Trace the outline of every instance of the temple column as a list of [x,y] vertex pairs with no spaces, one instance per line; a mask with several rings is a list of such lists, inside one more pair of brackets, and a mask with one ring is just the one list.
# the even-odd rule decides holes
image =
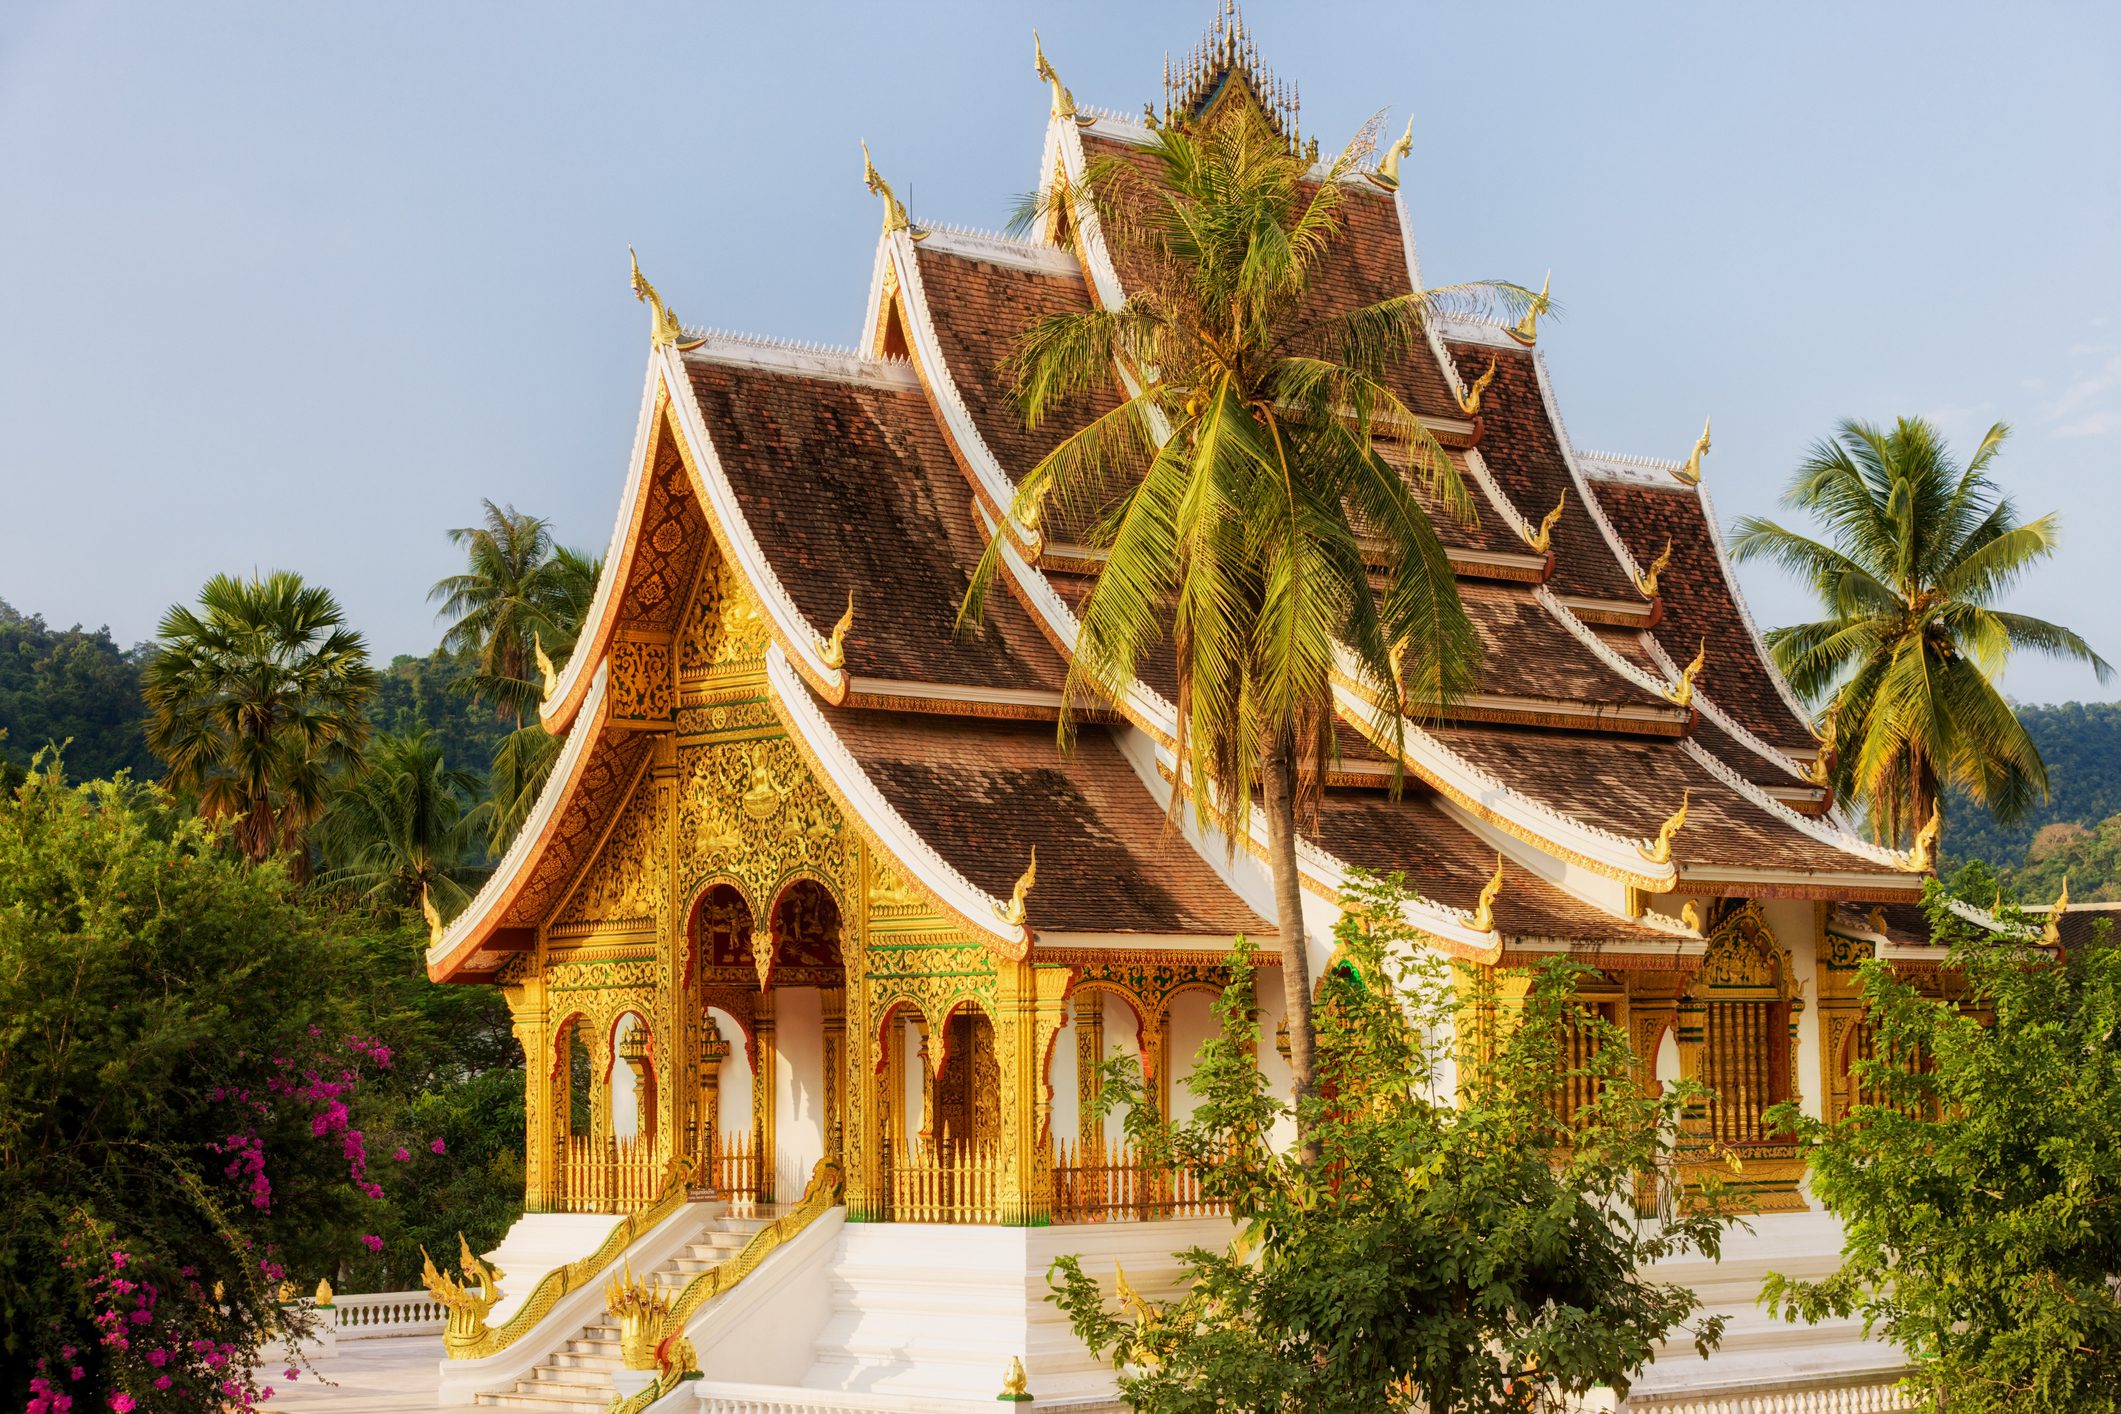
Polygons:
[[757,998],[754,1025],[756,1061],[752,1090],[754,1144],[758,1174],[756,1199],[761,1204],[774,1202],[775,1136],[775,1118],[777,1103],[778,1050],[773,990],[761,990]]
[[1100,1066],[1104,1058],[1103,995],[1091,990],[1078,996],[1074,1004],[1077,1076],[1078,1142],[1086,1152],[1102,1147],[1102,1119],[1094,1115],[1094,1103],[1102,1088]]
[[820,988],[825,1100],[822,1126],[824,1155],[836,1161],[841,1160],[844,1152],[845,1101],[848,1091],[845,1074],[846,1058],[845,1036],[846,988]]
[[1069,972],[1064,968],[1038,968],[1028,963],[998,964],[997,1011],[994,1022],[999,1075],[1002,1161],[1000,1219],[1005,1225],[1046,1225],[1052,1218],[1051,1092],[1045,1073],[1048,1050],[1061,1025]]
[[533,977],[502,990],[511,1012],[513,1034],[524,1052],[525,1070],[526,1132],[525,1161],[525,1207],[528,1212],[554,1211],[558,1198],[554,1158],[565,1123],[564,1111],[555,1119],[554,1089],[555,1047],[546,1006],[543,977]]

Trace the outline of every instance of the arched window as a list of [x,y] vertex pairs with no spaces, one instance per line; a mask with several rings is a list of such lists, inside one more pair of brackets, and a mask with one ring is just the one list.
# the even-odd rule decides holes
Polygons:
[[1712,932],[1694,994],[1703,1009],[1699,1077],[1712,1091],[1707,1116],[1709,1137],[1723,1146],[1737,1147],[1779,1142],[1764,1117],[1769,1108],[1795,1096],[1790,1038],[1791,1018],[1785,957],[1763,921],[1757,903],[1747,901]]

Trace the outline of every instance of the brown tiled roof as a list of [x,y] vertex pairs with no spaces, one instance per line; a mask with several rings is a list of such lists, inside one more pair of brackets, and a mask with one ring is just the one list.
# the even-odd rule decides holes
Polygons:
[[1641,596],[1590,514],[1570,475],[1557,432],[1548,419],[1532,354],[1513,350],[1499,350],[1484,344],[1453,343],[1447,346],[1461,370],[1485,370],[1488,358],[1495,357],[1497,373],[1482,402],[1484,431],[1478,450],[1504,496],[1526,520],[1536,526],[1567,494],[1563,513],[1552,535],[1556,569],[1550,582],[1557,592],[1640,605]]
[[1879,904],[1862,901],[1846,901],[1834,904],[1832,922],[1839,928],[1869,933],[1876,930],[1871,915],[1874,909],[1882,912],[1883,933],[1889,942],[1898,945],[1927,945],[1930,941],[1930,931],[1925,910],[1922,904],[1901,901]]
[[954,626],[969,574],[983,549],[965,481],[920,390],[711,361],[695,355],[686,360],[694,393],[708,432],[751,528],[773,569],[811,625],[823,631],[840,617],[851,589],[857,606],[845,653],[850,673],[924,683],[1055,691],[1065,670],[1051,647],[1006,590],[992,593],[981,626],[961,635]]
[[1461,597],[1479,634],[1485,653],[1479,685],[1480,691],[1588,703],[1670,707],[1667,701],[1613,672],[1522,589],[1461,582]]
[[[2068,950],[2121,939],[2121,903],[2071,904],[2065,912],[2057,927],[2062,946]],[[2036,928],[2045,928],[2049,908],[2028,909],[2031,924]]]
[[1062,754],[1051,724],[934,717],[848,709],[825,709],[830,723],[872,782],[920,837],[974,884],[999,898],[1008,897],[1036,847],[1037,881],[1028,898],[1028,921],[1035,930],[1213,935],[1272,934],[1272,927],[1238,899],[1174,827],[1102,726],[1082,727],[1071,752]]
[[1682,752],[1678,744],[1646,738],[1448,726],[1432,732],[1445,746],[1526,796],[1568,816],[1627,838],[1649,839],[1679,804],[1682,790],[1692,792],[1688,820],[1674,843],[1674,857],[1681,863],[1762,870],[1889,873],[1883,866],[1812,838],[1739,795]]
[[1672,561],[1658,582],[1665,615],[1654,631],[1665,651],[1680,663],[1690,659],[1705,639],[1709,650],[1699,684],[1711,701],[1756,736],[1783,749],[1809,751],[1817,745],[1809,730],[1792,712],[1773,681],[1733,596],[1697,494],[1675,482],[1670,489],[1624,481],[1597,481],[1592,487],[1619,535],[1639,562],[1649,564],[1671,543]]
[[[1405,872],[1410,889],[1443,906],[1472,909],[1496,866],[1496,853],[1448,816],[1437,801],[1415,787],[1396,801],[1384,795],[1329,791],[1308,836],[1346,863],[1378,873]],[[1621,943],[1646,941],[1669,947],[1673,937],[1609,915],[1512,863],[1504,866],[1504,886],[1493,907],[1497,926],[1506,937]]]

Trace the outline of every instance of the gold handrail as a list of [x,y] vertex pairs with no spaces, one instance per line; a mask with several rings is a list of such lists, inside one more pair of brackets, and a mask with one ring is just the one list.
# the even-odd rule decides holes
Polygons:
[[499,1327],[487,1326],[482,1311],[458,1310],[430,1283],[431,1294],[451,1310],[444,1337],[445,1355],[451,1359],[479,1359],[501,1352],[537,1325],[564,1296],[583,1287],[602,1274],[635,1241],[685,1205],[692,1161],[675,1160],[662,1197],[648,1209],[622,1217],[605,1239],[590,1255],[545,1273],[516,1312]]
[[818,1162],[796,1206],[752,1235],[743,1248],[733,1257],[694,1276],[676,1296],[658,1331],[657,1345],[682,1332],[686,1321],[708,1302],[743,1280],[773,1251],[796,1236],[837,1203],[845,1180],[839,1161],[828,1157]]

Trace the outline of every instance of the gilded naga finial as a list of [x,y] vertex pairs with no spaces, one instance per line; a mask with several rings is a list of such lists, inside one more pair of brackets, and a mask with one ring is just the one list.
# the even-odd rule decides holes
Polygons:
[[1888,932],[1888,923],[1883,904],[1874,904],[1866,913],[1866,922],[1871,931],[1880,936],[1885,936]]
[[619,1273],[608,1279],[605,1292],[607,1312],[618,1321],[621,1359],[628,1370],[657,1369],[658,1331],[672,1310],[672,1295],[631,1273],[630,1259]]
[[1027,897],[1035,886],[1037,877],[1036,864],[1036,850],[1034,845],[1031,850],[1027,868],[1015,883],[1009,902],[998,911],[1003,921],[1013,927],[1023,927],[1027,914]]
[[1700,910],[1696,901],[1689,899],[1682,905],[1679,916],[1681,924],[1697,934],[1701,931],[1702,922]]
[[1680,804],[1677,810],[1663,822],[1653,843],[1647,848],[1638,847],[1638,851],[1645,860],[1656,865],[1666,865],[1671,862],[1673,840],[1686,823],[1690,801],[1690,790],[1683,790]]
[[1492,384],[1497,372],[1497,361],[1492,355],[1486,370],[1463,392],[1456,395],[1456,400],[1463,414],[1468,417],[1477,417],[1480,413],[1484,392]]
[[1145,1299],[1133,1285],[1119,1262],[1115,1259],[1115,1293],[1123,1311],[1132,1312],[1139,1328],[1154,1328],[1158,1323],[1158,1312],[1151,1302]]
[[1657,598],[1661,573],[1669,567],[1673,552],[1673,541],[1668,537],[1661,552],[1646,570],[1638,573],[1634,580],[1636,587],[1645,599],[1653,600]]
[[864,140],[862,144],[865,183],[871,193],[881,197],[885,207],[883,232],[887,235],[900,230],[910,230],[910,222],[904,207],[875,167]]
[[1556,505],[1542,520],[1536,529],[1526,534],[1527,545],[1536,553],[1543,554],[1550,552],[1553,532],[1565,510],[1567,495],[1565,489]]
[[1366,175],[1372,183],[1387,191],[1396,191],[1400,184],[1399,170],[1401,161],[1411,153],[1413,118],[1410,114],[1406,129],[1402,136],[1387,148],[1377,168]]
[[653,347],[675,347],[682,352],[701,347],[705,339],[686,339],[675,315],[663,302],[652,285],[641,272],[636,251],[629,245],[632,289],[638,301],[648,304],[651,311],[651,339]]
[[817,645],[820,656],[828,668],[835,670],[843,669],[845,658],[845,638],[854,621],[854,593],[849,588],[846,609],[834,625],[828,639],[819,639]]
[[437,1268],[423,1246],[423,1283],[435,1301],[447,1311],[444,1336],[445,1352],[472,1350],[482,1343],[487,1334],[486,1315],[502,1296],[497,1285],[504,1275],[471,1253],[467,1243],[460,1232],[460,1280]]
[[1936,861],[1936,845],[1941,829],[1941,809],[1933,808],[1930,819],[1916,835],[1909,856],[1908,868],[1913,872],[1926,874],[1934,872]]
[[2059,946],[2061,942],[2060,921],[2067,912],[2070,904],[2069,879],[2065,874],[2061,890],[2050,911],[2042,933],[2042,944],[2049,946]]
[[534,661],[541,678],[543,701],[549,703],[556,693],[558,684],[556,669],[550,657],[543,648],[540,635],[534,629],[533,638]]
[[1044,54],[1038,32],[1034,29],[1034,49],[1035,71],[1039,79],[1047,83],[1051,91],[1051,106],[1050,115],[1055,118],[1076,118],[1076,109],[1072,94],[1060,81],[1057,74]]
[[1498,853],[1495,871],[1482,889],[1469,924],[1475,932],[1495,932],[1493,905],[1501,893],[1504,883],[1504,857]]
[[444,921],[432,899],[427,886],[423,883],[421,891],[421,908],[429,929],[430,947],[437,946],[441,943],[445,930]]
[[1693,659],[1682,668],[1679,677],[1666,691],[1666,696],[1673,704],[1682,708],[1691,708],[1694,696],[1697,680],[1705,665],[1706,643],[1703,637]]
[[1550,308],[1551,271],[1549,271],[1538,295],[1533,298],[1521,320],[1507,331],[1516,341],[1527,346],[1536,344],[1538,319]]
[[1685,463],[1673,473],[1678,480],[1689,486],[1698,486],[1702,479],[1702,461],[1711,448],[1711,419],[1705,417],[1704,426]]

